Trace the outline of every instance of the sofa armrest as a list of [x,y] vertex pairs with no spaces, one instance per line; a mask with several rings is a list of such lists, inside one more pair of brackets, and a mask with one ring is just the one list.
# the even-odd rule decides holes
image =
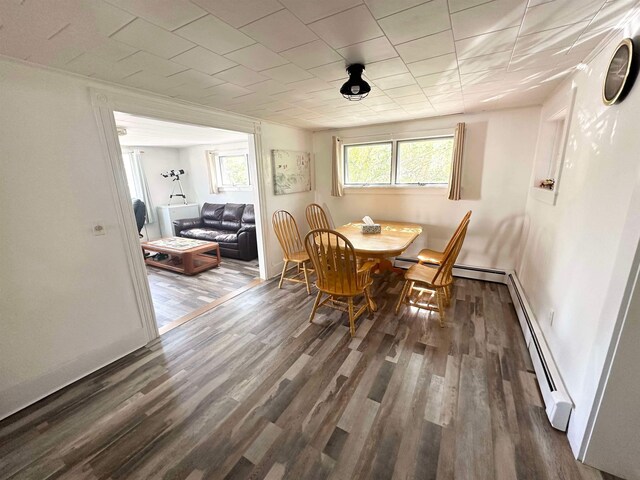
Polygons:
[[239,235],[244,232],[254,232],[254,234],[256,229],[255,225],[245,225],[238,230],[237,234]]
[[200,217],[195,218],[175,220],[174,219],[173,224],[174,232],[175,236],[180,236],[180,232],[185,229],[196,228],[202,227],[203,223]]

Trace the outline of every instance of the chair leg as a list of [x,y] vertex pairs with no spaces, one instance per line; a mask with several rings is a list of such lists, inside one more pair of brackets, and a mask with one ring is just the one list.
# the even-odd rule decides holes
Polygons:
[[349,317],[350,331],[351,337],[355,337],[355,325],[354,312],[353,297],[349,297],[348,300],[348,311]]
[[319,305],[321,299],[322,293],[321,291],[318,291],[310,316],[309,321],[309,323],[312,323],[314,317]]
[[366,287],[363,291],[367,308],[368,313],[371,314],[375,311],[373,307],[373,301],[367,288]]
[[400,308],[406,297],[409,290],[409,287],[412,282],[406,281],[405,282],[395,309],[396,316],[400,312]]
[[445,315],[445,311],[446,297],[445,288],[436,288],[436,298],[438,306],[439,319],[440,323],[440,327],[444,327]]
[[302,268],[304,275],[307,292],[309,294],[311,294],[311,290],[309,281],[308,274],[306,267],[306,262],[303,262],[302,264]]
[[286,272],[289,261],[285,260],[284,262],[283,269],[281,275],[280,281],[278,287],[280,290],[282,287],[283,281],[285,277],[285,272]]

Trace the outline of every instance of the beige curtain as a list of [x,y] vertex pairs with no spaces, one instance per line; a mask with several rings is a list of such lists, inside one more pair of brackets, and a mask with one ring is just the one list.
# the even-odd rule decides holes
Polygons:
[[213,151],[205,151],[206,156],[209,188],[210,194],[218,194],[219,190],[217,182],[216,163],[216,153]]
[[461,200],[462,166],[465,130],[465,123],[457,123],[454,136],[454,142],[452,166],[449,184],[448,199],[451,200]]
[[335,197],[341,197],[344,195],[343,188],[343,166],[342,143],[340,139],[336,136],[332,136],[332,182],[331,195]]

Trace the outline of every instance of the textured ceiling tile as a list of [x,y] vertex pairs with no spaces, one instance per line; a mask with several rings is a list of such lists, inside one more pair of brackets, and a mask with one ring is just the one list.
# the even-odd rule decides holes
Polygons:
[[466,9],[483,4],[493,0],[448,0],[449,7],[450,13],[454,13],[458,11]]
[[521,22],[527,4],[526,0],[495,0],[491,2],[479,5],[475,7],[460,11],[451,15],[451,21],[455,40],[458,40],[487,33],[506,29],[506,28],[519,26]]
[[410,85],[386,90],[385,89],[385,94],[392,98],[397,98],[412,95],[421,94],[423,93],[421,89],[418,85]]
[[461,40],[455,41],[457,55],[459,59],[463,59],[473,57],[485,55],[498,52],[513,50],[517,38],[519,27],[514,27],[503,30],[476,36]]
[[444,31],[450,28],[449,17],[446,0],[432,0],[432,1],[384,18],[379,21],[380,25],[391,42],[394,45],[406,42],[429,35]]
[[268,80],[268,78],[244,66],[240,65],[213,75],[217,78],[243,87]]
[[207,12],[186,0],[104,0],[109,3],[118,7],[136,16],[141,17],[167,30],[172,31],[206,14]]
[[454,53],[456,51],[451,30],[447,30],[442,32],[418,39],[407,42],[402,44],[396,45],[396,49],[401,58],[407,63],[415,62],[421,60],[439,56],[450,53]]
[[357,63],[361,63],[366,64],[395,57],[399,55],[386,37],[383,36],[378,38],[348,46],[337,50],[340,55],[346,59],[348,64]]
[[322,40],[318,40],[281,52],[281,55],[297,65],[303,68],[307,69],[323,65],[342,60],[342,58],[336,51],[331,48]]
[[426,0],[397,0],[393,1],[385,0],[364,0],[370,10],[376,19],[379,19],[423,3]]
[[218,54],[224,54],[250,45],[255,43],[251,38],[211,15],[207,15],[175,31],[175,33],[200,45]]
[[346,68],[345,61],[343,60],[311,69],[309,69],[309,72],[318,77],[326,81],[332,81],[342,79],[346,81],[348,77],[348,73],[346,72]]
[[573,46],[575,42],[585,30],[590,23],[587,21],[542,32],[522,36],[518,37],[513,53],[514,56],[518,56],[547,50]]
[[403,61],[398,57],[394,58],[372,63],[365,66],[365,73],[367,77],[374,80],[378,78],[404,73],[408,72],[407,68]]
[[403,74],[395,75],[382,78],[376,80],[375,84],[377,88],[384,90],[417,84],[414,78],[410,73],[405,73]]
[[315,22],[308,25],[317,35],[334,48],[340,48],[382,36],[383,33],[367,8],[363,5]]
[[195,46],[193,43],[174,34],[143,19],[137,18],[113,35],[112,38],[119,41],[165,58],[170,58]]
[[511,52],[507,51],[498,53],[465,59],[459,61],[459,69],[461,74],[471,73],[476,72],[507,67],[511,58]]
[[447,54],[437,57],[431,58],[408,64],[407,66],[412,74],[415,76],[419,76],[446,71],[458,68],[458,63],[455,54]]
[[258,71],[279,66],[288,63],[286,59],[277,54],[260,44],[255,44],[235,51],[226,55],[227,58],[252,69]]
[[151,54],[143,51],[140,51],[116,63],[123,68],[131,68],[145,71],[162,76],[168,76],[186,69],[185,67],[174,62]]
[[317,39],[316,35],[290,12],[287,10],[282,10],[258,20],[242,28],[242,31],[275,52],[279,52],[299,46]]
[[196,86],[204,89],[225,83],[224,81],[202,72],[190,69],[172,75],[171,78],[181,80],[181,84],[186,84]]
[[252,91],[240,86],[234,84],[226,83],[224,84],[218,85],[210,88],[211,96],[223,96],[227,97],[232,98],[252,93]]
[[190,0],[194,3],[236,28],[239,28],[249,23],[282,9],[282,5],[276,0]]
[[261,74],[265,75],[275,80],[285,84],[313,77],[310,73],[292,64],[288,64],[282,66],[262,71]]
[[521,35],[533,33],[579,22],[591,20],[602,6],[603,0],[555,0],[555,1],[535,6],[527,9],[523,22],[522,21]]
[[209,74],[214,74],[235,66],[236,63],[220,55],[214,53],[204,48],[198,46],[171,59],[173,61],[180,64],[203,72]]
[[450,83],[458,81],[460,79],[458,70],[448,70],[450,71],[443,72],[417,77],[416,80],[421,87],[425,88],[432,87],[438,85]]
[[362,3],[362,0],[279,0],[283,5],[306,24],[330,16],[348,9]]

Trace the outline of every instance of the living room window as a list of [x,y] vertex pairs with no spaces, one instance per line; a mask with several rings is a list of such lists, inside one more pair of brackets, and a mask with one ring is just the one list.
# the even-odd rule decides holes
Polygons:
[[435,137],[344,145],[344,185],[349,186],[444,186],[448,184],[451,168],[454,139],[453,134]]
[[212,193],[216,193],[219,190],[226,191],[241,190],[251,190],[251,185],[249,167],[248,154],[244,151],[229,151],[225,152],[219,151],[207,151],[207,155],[209,163],[209,169]]

